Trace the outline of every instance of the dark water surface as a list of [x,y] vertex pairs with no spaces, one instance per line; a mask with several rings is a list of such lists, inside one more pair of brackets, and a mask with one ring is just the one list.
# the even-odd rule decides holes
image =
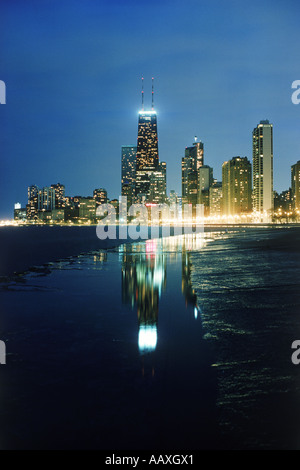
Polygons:
[[7,366],[0,366],[0,449],[88,448],[107,449],[160,449],[283,448],[300,448],[300,433],[298,429],[300,414],[300,368],[291,363],[291,343],[300,337],[300,276],[300,229],[243,229],[236,233],[224,232],[147,241],[104,250],[61,261],[1,284],[0,337],[7,346]]

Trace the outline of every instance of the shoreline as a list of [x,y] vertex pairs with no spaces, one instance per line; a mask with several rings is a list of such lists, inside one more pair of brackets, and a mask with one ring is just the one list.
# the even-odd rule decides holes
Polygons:
[[[300,222],[286,222],[282,223],[270,222],[252,222],[230,223],[219,222],[219,223],[210,223],[192,224],[192,227],[198,226],[211,227],[220,227],[218,226],[227,227],[262,227],[266,226],[271,227],[300,227]],[[0,229],[7,227],[79,227],[96,227],[100,224],[85,224],[49,223],[13,223],[7,224],[0,225]],[[120,226],[117,222],[114,226],[119,227],[125,227],[136,226],[136,224],[120,224]],[[184,225],[179,225],[179,224],[174,227],[179,227],[184,228]],[[170,224],[170,228],[173,229],[175,224]],[[147,227],[151,228],[150,223]],[[159,226],[162,227],[162,225]]]
[[[71,226],[61,225],[39,225],[38,224],[17,226],[19,231],[15,229],[16,226],[9,226],[1,227],[0,232],[0,278],[6,278],[18,275],[38,266],[43,266],[51,262],[94,251],[111,249],[126,243],[130,243],[142,241],[147,239],[118,238],[118,233],[119,227],[116,226],[117,237],[114,239],[108,239],[102,240],[97,237],[96,232],[96,225],[81,226],[75,225]],[[201,228],[201,233],[230,230],[239,232],[245,229],[251,230],[264,229],[299,229],[300,224],[208,224]],[[163,234],[163,227],[159,227],[159,236],[151,237],[151,227],[148,227],[148,239],[169,236],[174,236],[174,227],[170,227],[170,234]]]

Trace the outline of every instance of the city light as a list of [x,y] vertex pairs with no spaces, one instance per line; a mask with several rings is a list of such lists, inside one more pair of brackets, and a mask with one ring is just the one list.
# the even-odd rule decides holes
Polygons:
[[138,112],[140,113],[138,114],[143,115],[153,115],[157,114],[157,112],[153,110],[145,111],[142,110]]
[[[94,189],[93,196],[84,197],[80,196],[73,197],[65,195],[65,186],[59,183],[46,187],[40,188],[35,185],[28,187],[28,203],[23,209],[18,202],[14,207],[15,224],[97,225],[106,226],[115,225],[131,227],[141,225],[142,214],[150,227],[193,227],[197,230],[205,225],[279,224],[300,222],[300,160],[292,166],[291,188],[279,195],[273,189],[273,125],[267,120],[262,120],[253,130],[252,137],[253,163],[246,157],[236,156],[226,160],[222,166],[222,181],[217,181],[213,175],[213,168],[204,162],[204,143],[196,137],[190,147],[186,146],[181,161],[181,196],[177,195],[173,189],[167,197],[167,178],[166,163],[159,160],[158,144],[157,111],[141,109],[139,113],[137,145],[122,146],[121,155],[121,196],[117,199],[109,200],[105,188]],[[105,206],[110,207],[115,219],[109,220]],[[131,210],[137,205],[143,206],[143,211]],[[164,205],[167,209],[161,210],[160,205]],[[203,213],[197,212],[200,205]],[[1,225],[12,224],[2,221]],[[127,198],[125,203],[121,200]]]
[[138,341],[138,345],[140,352],[148,352],[152,351],[156,348],[157,342],[157,329],[155,325],[141,325],[139,332]]

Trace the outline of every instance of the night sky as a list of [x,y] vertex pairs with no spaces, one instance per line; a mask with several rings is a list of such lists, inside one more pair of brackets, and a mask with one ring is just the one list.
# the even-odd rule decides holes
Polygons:
[[181,160],[186,146],[192,145],[195,136],[204,142],[205,163],[214,168],[214,177],[220,180],[222,163],[236,155],[252,157],[252,129],[263,119],[269,119],[274,125],[274,189],[280,192],[290,187],[290,166],[300,159],[300,105],[291,104],[292,82],[300,79],[300,0],[227,0],[153,0],[149,1],[123,0],[0,0],[0,80],[4,80],[7,88],[7,105],[0,105],[0,171],[1,177],[0,218],[12,217],[14,202],[27,203],[27,186],[34,184],[43,187],[59,182],[66,185],[66,194],[88,196],[98,187],[106,187],[110,199],[120,195],[121,145],[136,145],[138,114],[141,104],[141,77],[144,76],[145,106],[151,106],[151,78],[154,77],[154,101],[158,115],[159,159],[167,162],[167,190],[174,189],[181,195]]

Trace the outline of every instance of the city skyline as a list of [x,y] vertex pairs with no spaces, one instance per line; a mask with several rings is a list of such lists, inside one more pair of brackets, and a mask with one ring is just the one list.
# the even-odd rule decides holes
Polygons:
[[[197,181],[195,188],[195,193],[194,200],[188,200],[194,204],[198,203],[206,203],[201,198],[199,191],[198,185],[200,182],[200,168],[206,169],[207,167],[211,172],[211,182],[209,187],[212,187],[213,181],[216,183],[222,183],[224,179],[224,165],[228,163],[228,161],[224,161],[221,165],[221,178],[213,178],[213,172],[219,173],[220,168],[213,168],[208,165],[204,165],[204,143],[195,136],[194,141],[191,147],[186,146],[184,150],[184,155],[181,159],[181,176],[179,176],[181,184],[181,191],[177,192],[172,187],[166,193],[167,198],[171,191],[175,191],[177,196],[182,197],[183,201],[187,202],[185,194],[183,179],[183,165],[186,165],[185,161],[187,160],[192,162],[195,167],[195,182]],[[132,172],[130,160],[134,157],[134,150],[136,154],[135,161],[135,165],[137,165],[136,161],[138,160],[138,146],[121,145],[121,173],[120,178],[121,188],[119,194],[114,194],[108,199],[117,200],[122,194],[128,197],[129,196],[126,190],[122,191],[124,179],[125,173],[130,171]],[[255,133],[258,130],[266,126],[271,128],[272,132],[271,142],[272,148],[272,188],[270,192],[271,198],[275,197],[275,192],[279,195],[292,189],[293,183],[290,175],[289,185],[280,192],[273,188],[273,180],[277,178],[273,171],[273,123],[270,123],[268,119],[260,120],[252,133],[252,158],[249,159],[251,167],[255,166],[255,162],[254,151],[255,145],[253,141]],[[138,125],[138,134],[137,141],[139,142],[140,123],[144,116],[150,115],[151,122],[154,118],[155,128],[157,128],[157,113],[153,106],[153,77],[152,79],[152,110],[144,110],[143,104],[144,102],[143,88],[142,91],[142,110],[138,111],[139,116]],[[165,162],[159,162],[158,153],[159,153],[158,146],[157,130],[155,130],[157,143],[156,142],[157,161],[152,170],[158,165],[165,164]],[[82,196],[78,196],[78,192],[69,197],[74,198],[74,196],[84,198],[95,197],[95,193],[98,189],[93,189],[93,196],[91,196],[91,192]],[[290,166],[290,171],[293,171],[293,168],[300,162],[295,162]],[[237,158],[240,159],[241,157],[233,156],[227,160],[232,161]],[[28,187],[28,192],[31,187],[36,187],[40,192],[41,189],[36,186],[34,183],[33,185]],[[254,201],[255,197],[254,185],[252,189]],[[59,183],[55,184],[51,184],[51,188],[61,184]],[[19,201],[15,201],[13,205],[20,205]],[[125,169],[123,167],[125,163],[130,167]],[[137,174],[136,168],[134,168],[135,179]],[[132,155],[126,153],[131,150]],[[43,190],[48,189],[48,187],[44,186]],[[129,186],[130,190],[132,189],[131,183]],[[246,155],[242,160],[248,158]],[[258,209],[253,206],[254,211]],[[187,164],[188,168],[192,164]],[[274,211],[274,201],[273,203],[273,209],[270,207]],[[255,176],[253,170],[253,179]],[[194,184],[192,180],[190,184]],[[128,162],[125,161],[129,158]],[[105,189],[106,193],[109,192]]]
[[36,184],[28,187],[28,203],[24,209],[18,201],[14,206],[14,220],[64,223],[65,221],[79,223],[86,221],[95,222],[97,218],[96,210],[99,205],[109,203],[118,211],[119,201],[122,194],[127,198],[127,208],[136,203],[145,203],[149,206],[167,203],[172,205],[172,194],[181,201],[181,205],[192,205],[195,212],[197,204],[204,204],[204,217],[219,216],[242,216],[260,214],[265,222],[268,217],[282,217],[286,214],[299,219],[299,161],[291,167],[291,183],[289,188],[280,193],[273,190],[273,124],[266,120],[261,120],[252,133],[253,152],[252,162],[246,157],[236,156],[222,163],[222,178],[220,182],[214,176],[214,169],[208,165],[204,165],[204,142],[195,140],[191,147],[186,147],[181,162],[181,176],[182,190],[180,195],[171,189],[169,198],[166,192],[166,163],[159,160],[157,125],[157,115],[153,105],[153,78],[152,81],[152,110],[144,110],[144,91],[142,85],[142,109],[139,114],[137,146],[122,146],[121,150],[121,196],[115,197],[109,198],[105,188],[93,189],[93,196],[65,196],[65,186],[59,182],[48,187],[39,188]]
[[[153,84],[152,86],[152,111],[145,111],[143,105],[139,115],[137,146],[121,146],[121,194],[127,198],[127,209],[133,204],[142,202],[149,206],[166,203],[174,204],[173,197],[180,198],[180,205],[192,205],[195,212],[197,204],[204,204],[204,217],[243,217],[252,215],[254,222],[259,212],[265,221],[275,217],[274,221],[278,221],[281,217],[299,218],[299,183],[300,179],[299,162],[291,166],[291,186],[280,194],[273,190],[273,124],[263,119],[252,132],[253,144],[252,166],[247,157],[236,156],[222,163],[222,180],[218,181],[213,175],[213,168],[204,164],[204,143],[195,139],[193,146],[185,148],[185,155],[182,159],[181,170],[182,191],[180,196],[174,190],[170,190],[170,198],[166,192],[166,162],[159,162],[158,154],[157,117],[153,107]],[[76,223],[95,222],[98,218],[96,211],[99,205],[109,203],[118,211],[121,196],[109,198],[105,188],[93,189],[93,196],[65,196],[65,185],[57,183],[41,189],[36,185],[28,186],[28,203],[24,209],[19,202],[14,205],[14,220],[44,223]]]
[[[299,160],[300,146],[298,136],[300,107],[291,102],[291,83],[298,78],[298,37],[297,12],[300,6],[294,2],[255,2],[249,5],[233,1],[223,2],[154,2],[148,6],[134,1],[128,6],[119,1],[94,3],[52,2],[39,8],[38,3],[18,2],[18,15],[10,1],[1,2],[4,21],[1,37],[1,79],[6,82],[7,98],[6,106],[0,106],[1,134],[1,181],[0,218],[12,217],[14,203],[19,201],[24,207],[27,186],[35,183],[42,187],[53,181],[63,181],[68,194],[88,195],[96,188],[104,186],[112,198],[120,195],[120,146],[135,143],[140,97],[140,78],[145,77],[145,107],[151,108],[151,77],[155,78],[156,105],[159,122],[159,158],[167,163],[167,194],[172,189],[181,193],[180,167],[184,148],[190,145],[195,135],[205,143],[205,162],[214,169],[214,178],[221,179],[222,163],[236,155],[246,156],[252,161],[251,129],[261,120],[268,119],[274,124],[274,189],[280,193],[290,187],[290,168]],[[197,17],[203,19],[199,28],[189,27]],[[137,24],[135,30],[127,27],[126,18]],[[261,15],[250,14],[257,6]],[[191,66],[192,73],[186,75],[186,69]],[[225,12],[230,21],[223,21]]]

